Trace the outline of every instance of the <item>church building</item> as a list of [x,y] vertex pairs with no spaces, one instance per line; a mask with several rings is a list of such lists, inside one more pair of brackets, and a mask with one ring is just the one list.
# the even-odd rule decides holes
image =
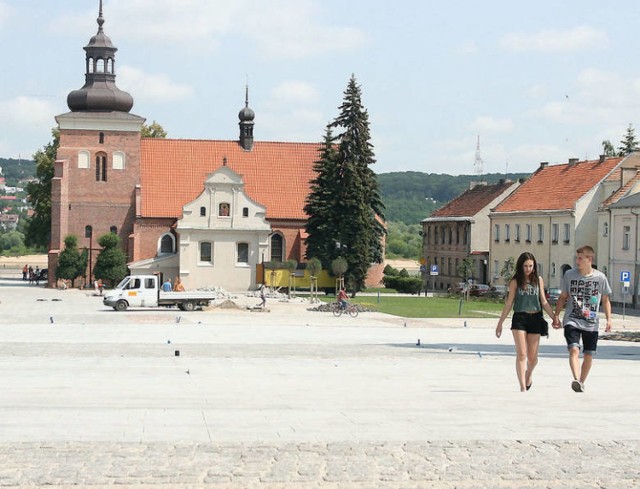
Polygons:
[[[188,289],[216,285],[232,290],[250,290],[262,282],[261,264],[268,261],[305,260],[305,200],[310,190],[310,182],[315,176],[313,165],[319,155],[320,143],[264,142],[254,140],[254,111],[249,108],[247,92],[244,106],[238,114],[239,136],[237,140],[194,140],[154,138],[141,138],[141,128],[146,119],[131,113],[133,97],[116,86],[115,47],[103,30],[104,18],[100,0],[97,32],[86,46],[85,85],[67,96],[69,111],[56,117],[60,132],[60,141],[52,183],[52,223],[49,256],[49,281],[54,285],[56,264],[67,234],[77,235],[79,247],[90,249],[90,268],[100,250],[98,237],[110,232],[118,234],[127,255],[132,273],[162,273],[169,277],[180,277]],[[368,285],[379,285],[383,267],[378,265],[369,270]]]

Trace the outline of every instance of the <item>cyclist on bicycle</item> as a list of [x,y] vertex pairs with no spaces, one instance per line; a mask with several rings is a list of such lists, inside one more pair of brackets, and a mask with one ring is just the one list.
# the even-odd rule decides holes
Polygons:
[[346,310],[348,303],[348,296],[344,287],[340,289],[340,290],[337,297],[337,301],[340,305],[343,310]]

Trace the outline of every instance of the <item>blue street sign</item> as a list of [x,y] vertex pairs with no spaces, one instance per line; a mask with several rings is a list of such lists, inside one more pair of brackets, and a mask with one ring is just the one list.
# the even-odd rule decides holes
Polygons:
[[620,282],[630,282],[630,275],[631,275],[629,271],[621,271],[620,274]]
[[430,268],[430,275],[438,275],[439,273],[439,269],[438,265],[431,265]]

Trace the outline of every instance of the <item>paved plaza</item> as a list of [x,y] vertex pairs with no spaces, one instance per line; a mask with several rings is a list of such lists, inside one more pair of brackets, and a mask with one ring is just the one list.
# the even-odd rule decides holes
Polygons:
[[[0,487],[25,487],[264,488],[595,488],[632,488],[640,486],[640,343],[601,340],[585,393],[573,393],[563,333],[556,331],[541,342],[540,362],[530,392],[520,394],[515,376],[513,340],[509,334],[497,340],[493,333],[497,319],[452,319],[407,319],[370,312],[353,319],[307,310],[313,306],[302,301],[280,302],[269,298],[267,312],[217,308],[192,313],[163,308],[114,312],[89,291],[48,289],[28,285],[12,275],[0,280]],[[640,330],[640,318],[615,315],[615,330]],[[239,295],[235,303],[254,306],[260,300]]]

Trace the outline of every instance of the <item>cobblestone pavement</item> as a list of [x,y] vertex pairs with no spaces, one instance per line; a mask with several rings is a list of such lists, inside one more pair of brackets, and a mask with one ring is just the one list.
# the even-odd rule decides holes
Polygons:
[[0,445],[0,487],[60,486],[91,487],[115,486],[196,488],[201,487],[230,488],[379,488],[383,489],[418,488],[530,488],[631,489],[640,486],[640,442],[582,441],[439,441],[415,443],[339,443],[321,444],[309,443],[287,444],[126,444],[108,443],[24,444]]
[[[100,299],[82,291],[60,291],[20,286],[0,281],[0,488],[103,488],[336,489],[556,489],[628,489],[640,487],[640,426],[637,421],[640,348],[639,343],[602,341],[586,393],[573,393],[561,332],[544,341],[532,391],[519,393],[513,371],[514,351],[511,337],[494,338],[495,320],[411,320],[364,312],[355,320],[308,312],[305,305],[269,303],[270,314],[235,311],[179,312],[175,310],[128,311],[122,314],[102,307]],[[620,330],[639,330],[639,318],[628,318]]]

